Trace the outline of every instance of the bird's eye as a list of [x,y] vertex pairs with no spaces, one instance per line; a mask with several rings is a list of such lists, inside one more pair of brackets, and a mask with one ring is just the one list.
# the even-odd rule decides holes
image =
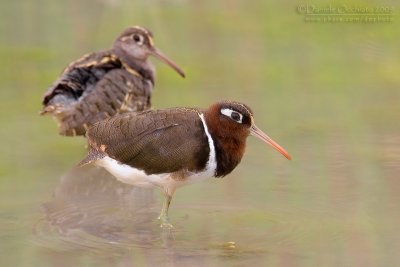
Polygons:
[[236,112],[232,112],[231,114],[231,118],[236,121],[239,121],[241,119],[240,114]]
[[139,34],[134,34],[132,37],[135,42],[139,45],[142,45],[144,40],[143,36]]
[[225,108],[221,109],[221,114],[222,114],[228,117],[238,123],[242,123],[243,117],[243,115],[238,112],[233,110],[229,108]]

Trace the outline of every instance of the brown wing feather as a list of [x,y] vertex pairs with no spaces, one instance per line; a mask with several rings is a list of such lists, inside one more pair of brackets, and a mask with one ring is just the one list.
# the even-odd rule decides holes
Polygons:
[[72,107],[64,112],[64,116],[60,120],[60,134],[70,135],[71,129],[75,129],[77,135],[84,135],[86,130],[85,128],[99,121],[120,113],[128,111],[141,111],[150,107],[150,102],[151,90],[149,86],[145,84],[143,80],[138,77],[133,76],[123,69],[116,69],[107,73],[97,84],[95,88],[96,93],[86,94]]
[[54,114],[59,121],[59,132],[63,135],[84,135],[87,127],[98,121],[114,115],[118,112],[142,110],[150,107],[150,98],[152,86],[138,75],[136,75],[121,61],[109,52],[101,52],[87,55],[71,64],[66,68],[62,75],[52,87],[48,91],[45,95],[43,102],[44,106],[42,113],[50,112]]
[[[105,52],[100,52],[87,54],[83,56],[77,60],[69,64],[63,71],[59,79],[50,87],[48,89],[44,95],[43,101],[43,105],[46,107],[52,104],[57,104],[55,103],[50,103],[53,98],[57,95],[63,94],[68,94],[72,97],[80,93],[85,90],[85,86],[88,81],[90,77],[89,76],[93,75],[92,70],[93,66],[99,65],[103,58],[108,58],[110,59],[108,63],[112,63],[111,54],[107,51],[103,51]],[[92,77],[93,79],[96,77]]]
[[209,150],[207,137],[204,132],[202,123],[196,110],[190,109],[167,109],[169,110],[151,111],[136,113],[122,114],[101,122],[97,123],[88,131],[87,136],[92,149],[89,157],[97,154],[98,158],[106,155],[120,162],[145,171],[147,174],[168,173],[184,169],[191,171],[203,169],[208,159],[209,154]]

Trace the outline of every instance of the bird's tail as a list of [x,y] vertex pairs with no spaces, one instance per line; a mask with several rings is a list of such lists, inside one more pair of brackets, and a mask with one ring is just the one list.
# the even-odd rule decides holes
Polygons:
[[104,157],[105,155],[101,152],[100,152],[96,149],[91,147],[86,157],[77,164],[78,167],[81,167],[92,163]]

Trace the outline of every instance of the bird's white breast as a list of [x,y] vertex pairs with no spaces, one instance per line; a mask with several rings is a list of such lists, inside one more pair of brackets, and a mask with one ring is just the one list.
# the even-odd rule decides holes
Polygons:
[[[144,171],[137,169],[125,164],[123,164],[107,156],[97,161],[96,160],[96,165],[103,167],[120,181],[125,183],[141,187],[148,187],[157,186],[157,180],[161,180],[166,177],[162,177],[159,175],[147,175]],[[167,174],[162,176],[168,176]]]

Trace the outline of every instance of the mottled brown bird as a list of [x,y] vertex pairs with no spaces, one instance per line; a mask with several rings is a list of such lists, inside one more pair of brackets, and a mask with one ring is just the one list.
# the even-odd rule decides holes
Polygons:
[[136,26],[128,28],[122,32],[115,41],[111,49],[86,55],[69,65],[63,72],[60,77],[46,92],[43,99],[43,109],[40,114],[51,113],[59,123],[59,134],[69,136],[84,135],[88,127],[94,123],[119,113],[130,111],[143,111],[151,107],[150,99],[155,79],[155,70],[153,66],[148,60],[149,55],[155,56],[170,66],[183,77],[185,76],[182,70],[155,47],[152,34],[149,30]]
[[240,162],[245,150],[246,139],[250,134],[259,138],[273,147],[290,160],[290,155],[280,146],[259,129],[254,123],[253,114],[250,108],[245,104],[229,101],[223,101],[211,105],[208,109],[186,108],[175,108],[160,110],[152,110],[136,113],[121,114],[95,124],[87,131],[87,136],[90,147],[89,154],[79,165],[92,164],[104,167],[120,181],[140,187],[161,187],[165,193],[165,201],[159,218],[162,220],[162,226],[170,226],[167,215],[169,205],[176,188],[212,177],[222,177],[230,173]]

